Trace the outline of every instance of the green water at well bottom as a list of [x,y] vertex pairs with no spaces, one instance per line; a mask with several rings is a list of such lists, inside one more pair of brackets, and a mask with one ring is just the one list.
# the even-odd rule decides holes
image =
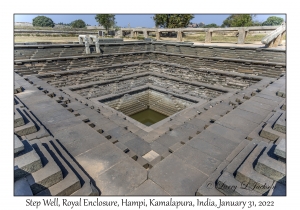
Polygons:
[[147,126],[151,126],[151,125],[156,123],[168,117],[168,116],[165,115],[155,111],[151,109],[147,109],[132,115],[130,115],[130,117],[139,122]]

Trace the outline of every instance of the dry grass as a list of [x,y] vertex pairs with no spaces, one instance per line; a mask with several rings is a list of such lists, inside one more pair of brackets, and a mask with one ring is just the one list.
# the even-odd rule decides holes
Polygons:
[[58,31],[91,31],[89,32],[93,31],[97,32],[99,30],[97,29],[78,28],[64,27],[55,28],[54,26],[54,28],[50,27],[40,27],[24,26],[14,26],[14,29],[21,30],[49,30],[53,31],[51,30]]
[[15,43],[32,42],[76,42],[78,41],[78,37],[50,37],[42,36],[38,37],[34,36],[15,36],[14,41]]
[[[213,43],[237,43],[238,39],[238,38],[236,35],[236,33],[224,33],[226,34],[218,33],[213,33],[212,40]],[[206,36],[205,32],[198,32],[200,33],[187,34],[183,37],[183,41],[187,41],[203,43],[205,42],[205,36]],[[266,36],[266,34],[248,34],[245,40],[245,44],[251,44],[259,42],[263,39],[262,38]],[[175,37],[160,37],[160,40],[173,41],[177,41],[177,38]],[[286,36],[284,36],[283,39],[284,41],[286,38]],[[155,36],[152,36],[152,38],[155,38]]]
[[[67,37],[63,37],[43,36],[15,36],[15,43],[26,42],[76,42],[78,41],[78,37],[70,37],[72,36]],[[212,43],[237,43],[238,39],[234,33],[230,34],[226,34],[224,35],[215,33],[212,37]],[[189,41],[193,42],[204,43],[205,41],[205,33],[199,33],[197,34],[187,34],[183,37],[183,41]],[[245,44],[250,44],[260,42],[262,39],[266,34],[248,34],[245,40]],[[161,40],[172,41],[177,41],[177,37],[161,37]],[[137,39],[124,38],[124,41],[128,41],[137,40]],[[286,35],[284,35],[283,40],[287,39],[286,38]],[[154,38],[156,37],[151,36]]]
[[[227,43],[237,43],[238,38],[234,33],[225,35],[219,34],[215,33],[217,34],[213,34],[212,38],[212,42]],[[259,42],[267,35],[265,34],[248,34],[245,40],[245,43],[248,44]],[[183,37],[183,41],[192,41],[201,42],[205,42],[205,34],[203,33],[201,34],[185,35],[187,36]],[[283,40],[285,40],[285,36],[284,35]]]

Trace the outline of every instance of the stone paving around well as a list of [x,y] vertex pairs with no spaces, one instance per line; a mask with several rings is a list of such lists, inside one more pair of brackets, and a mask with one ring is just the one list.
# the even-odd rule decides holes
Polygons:
[[[195,46],[185,43],[143,42],[126,43],[100,43],[100,53],[96,51],[94,46],[90,45],[91,54],[86,56],[84,44],[64,45],[37,45],[27,46],[15,45],[14,90],[14,178],[15,195],[205,195],[286,195],[286,189],[286,54],[286,50],[243,47],[209,46]],[[168,116],[168,117],[150,126],[144,125],[127,116],[150,107],[154,110]]]

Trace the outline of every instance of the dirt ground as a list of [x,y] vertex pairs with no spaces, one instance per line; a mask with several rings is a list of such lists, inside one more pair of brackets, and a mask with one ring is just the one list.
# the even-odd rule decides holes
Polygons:
[[14,41],[15,43],[30,42],[74,42],[78,41],[78,37],[51,37],[33,36],[15,36]]
[[[260,47],[265,46],[261,43],[261,39],[267,34],[251,34],[246,37],[245,44],[243,45],[237,45],[237,40],[238,38],[233,34],[225,35],[217,34],[213,35],[212,40],[212,42],[208,44],[204,43],[205,39],[205,34],[203,33],[201,34],[188,34],[183,37],[183,41],[192,42],[196,45],[218,45],[223,46],[235,44],[237,46],[251,46]],[[33,42],[77,42],[79,38],[75,37],[62,37],[42,36],[15,36],[14,43]],[[175,37],[161,37],[160,41],[172,41],[177,42],[177,38]],[[138,41],[137,39],[125,38],[124,37],[124,41]],[[285,36],[282,43],[281,49],[285,47]],[[151,37],[154,38],[156,37]]]

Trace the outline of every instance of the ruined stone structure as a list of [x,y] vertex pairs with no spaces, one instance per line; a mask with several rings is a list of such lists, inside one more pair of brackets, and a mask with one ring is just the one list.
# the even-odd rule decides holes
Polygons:
[[279,26],[254,26],[252,27],[240,27],[218,28],[121,28],[120,30],[122,35],[125,35],[126,33],[130,33],[130,37],[137,37],[138,33],[142,31],[144,38],[148,38],[149,33],[151,32],[156,34],[156,39],[159,40],[162,32],[175,32],[177,35],[177,41],[181,42],[182,41],[183,33],[188,32],[206,32],[205,43],[211,43],[212,39],[212,34],[216,32],[238,32],[238,38],[237,43],[240,44],[244,44],[247,33],[257,31],[274,31]]
[[[91,43],[86,37],[85,44],[43,45],[15,45],[14,50],[15,61],[14,110],[15,195],[219,195],[286,195],[286,75],[286,51],[273,48],[197,46],[186,43],[143,42]],[[135,120],[129,116],[149,108],[166,116],[165,118],[149,126]]]
[[271,32],[270,34],[266,36],[262,39],[262,43],[265,44],[266,47],[276,47],[280,44],[281,44],[284,34],[285,36],[286,30],[286,25],[284,21],[281,26],[276,29],[276,30]]

